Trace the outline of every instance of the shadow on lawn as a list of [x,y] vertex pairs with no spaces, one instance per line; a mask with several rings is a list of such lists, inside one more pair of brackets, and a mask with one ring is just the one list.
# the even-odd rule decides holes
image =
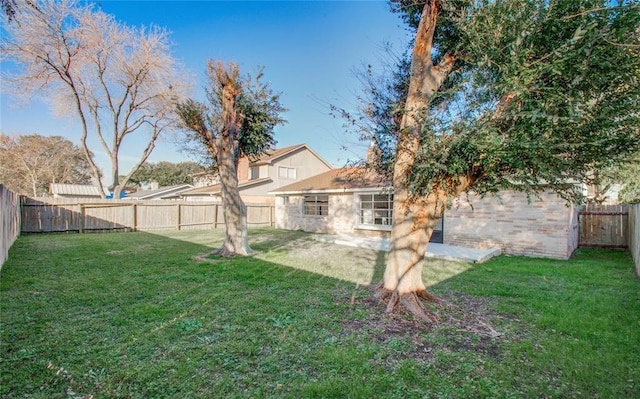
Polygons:
[[[298,375],[305,373],[316,380],[333,376],[334,370],[324,366],[323,356],[332,357],[332,350],[319,354],[318,342],[334,343],[345,333],[343,325],[354,310],[348,301],[351,284],[254,257],[224,259],[214,265],[195,262],[193,256],[210,251],[216,237],[198,238],[199,243],[188,242],[191,232],[163,235],[137,232],[93,235],[61,234],[25,236],[19,238],[2,270],[3,328],[1,332],[1,348],[0,397],[61,397],[65,395],[81,397],[183,397],[198,392],[199,397],[238,396],[241,392],[252,397],[281,395],[283,377],[291,396],[304,397]],[[257,236],[256,247],[262,251],[302,238],[275,231],[271,238]],[[335,370],[357,370],[363,365],[346,358]],[[273,371],[274,365],[282,365],[283,370]],[[295,365],[290,371],[285,365]]]

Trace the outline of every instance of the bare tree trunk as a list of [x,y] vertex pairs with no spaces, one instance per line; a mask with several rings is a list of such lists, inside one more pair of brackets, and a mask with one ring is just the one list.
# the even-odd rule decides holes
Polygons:
[[393,222],[391,234],[391,244],[383,281],[378,293],[379,298],[388,301],[387,311],[392,312],[400,302],[417,317],[432,322],[436,321],[435,316],[428,313],[420,299],[438,300],[427,292],[422,279],[422,264],[431,234],[437,221],[443,214],[447,196],[443,190],[438,189],[425,197],[416,197],[409,192],[409,181],[424,132],[423,125],[427,115],[430,100],[453,67],[455,59],[447,53],[438,67],[433,65],[431,54],[435,29],[439,11],[439,4],[437,0],[429,0],[424,7],[417,33],[412,56],[411,76],[409,90],[401,123],[395,161],[393,181],[394,189]]
[[403,305],[419,318],[431,321],[436,321],[434,317],[428,314],[420,299],[436,299],[427,293],[422,277],[423,260],[431,236],[437,221],[444,212],[446,197],[443,193],[437,193],[415,203],[394,202],[394,222],[391,237],[391,244],[384,276],[383,284],[378,294],[383,299],[389,299],[387,311],[392,312],[398,303]]
[[239,193],[237,171],[239,148],[238,139],[242,122],[236,106],[236,100],[240,91],[237,68],[225,69],[223,65],[218,64],[215,71],[222,88],[221,99],[222,110],[221,117],[223,124],[223,129],[215,144],[215,155],[221,180],[222,190],[222,201],[226,232],[224,244],[216,253],[226,256],[241,255],[250,255],[252,251],[248,244],[247,221],[247,214],[246,207]]
[[233,143],[228,143],[221,142],[221,147],[218,151],[217,162],[221,180],[222,190],[222,202],[226,233],[224,243],[217,253],[225,256],[242,255],[250,255],[252,251],[248,244],[247,221],[247,210],[238,190],[237,163],[237,146],[233,147]]
[[111,161],[112,165],[111,170],[112,184],[110,188],[113,194],[113,199],[120,199],[121,193],[123,188],[120,184],[119,179],[119,165],[118,161],[117,150],[111,154]]

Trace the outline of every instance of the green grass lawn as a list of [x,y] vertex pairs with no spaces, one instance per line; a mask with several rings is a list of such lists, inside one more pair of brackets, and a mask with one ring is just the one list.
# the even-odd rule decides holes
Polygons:
[[579,251],[571,262],[503,256],[478,266],[429,260],[424,274],[431,291],[447,302],[443,309],[435,309],[442,322],[432,327],[413,321],[409,315],[384,315],[384,307],[373,300],[370,285],[382,277],[384,253],[316,242],[307,233],[259,229],[250,231],[250,242],[258,255],[249,258],[194,260],[222,243],[222,231],[187,231],[156,234],[139,233],[31,235],[18,238],[0,274],[0,397],[5,398],[533,398],[640,398],[640,285],[627,252],[598,250]]

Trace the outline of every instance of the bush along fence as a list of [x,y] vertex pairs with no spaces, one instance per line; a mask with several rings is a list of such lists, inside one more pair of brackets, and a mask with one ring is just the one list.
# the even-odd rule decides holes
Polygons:
[[8,257],[8,253],[10,248],[17,238],[20,233],[21,218],[20,209],[20,196],[16,193],[6,188],[4,185],[0,184],[0,214],[1,219],[0,246],[0,269]]
[[[143,231],[201,229],[224,228],[224,219],[221,204],[209,202],[165,201],[102,200],[58,199],[35,199],[23,196],[21,206],[22,224],[21,233],[70,232]],[[270,226],[275,226],[275,210],[273,205],[247,204],[247,218],[249,227]]]
[[637,204],[629,205],[629,249],[632,255],[636,268],[636,273],[639,278],[640,276],[640,203],[635,203]]

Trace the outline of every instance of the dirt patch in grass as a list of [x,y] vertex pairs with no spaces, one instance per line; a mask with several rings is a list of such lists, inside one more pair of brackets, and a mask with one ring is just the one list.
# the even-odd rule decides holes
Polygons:
[[442,302],[441,308],[434,305],[430,309],[441,319],[437,324],[431,324],[417,320],[407,311],[400,311],[390,314],[386,313],[384,304],[376,299],[373,289],[367,289],[369,295],[349,299],[357,306],[366,307],[366,317],[350,319],[343,322],[343,335],[355,334],[362,338],[392,349],[385,357],[384,362],[388,364],[397,363],[407,359],[413,359],[419,362],[431,362],[438,352],[467,352],[475,356],[488,357],[499,360],[506,345],[519,340],[526,334],[524,327],[515,316],[496,313],[494,301],[490,298],[481,298],[457,292],[451,292],[439,297]]

